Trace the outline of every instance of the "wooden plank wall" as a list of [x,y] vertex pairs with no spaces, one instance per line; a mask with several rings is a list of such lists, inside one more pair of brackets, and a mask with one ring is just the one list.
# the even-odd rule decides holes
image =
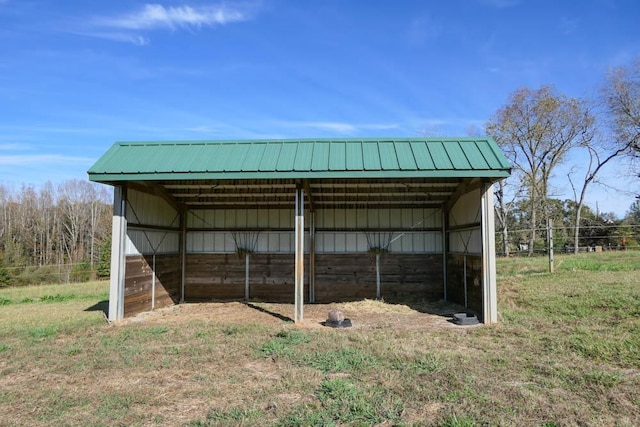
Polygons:
[[[480,255],[474,255],[466,254],[467,301],[468,308],[476,313],[479,319],[483,317],[482,272],[482,259]],[[464,293],[464,255],[450,253],[447,258],[447,296],[449,301],[459,304],[463,306],[465,302]]]
[[[153,261],[151,255],[126,256],[124,312],[124,317],[129,317],[152,309],[152,295],[153,273],[152,269]],[[162,254],[156,256],[155,308],[161,308],[178,302],[180,286],[180,264],[178,255],[168,255]]]
[[[376,294],[376,282],[375,257],[361,253],[350,254],[316,254],[316,302],[326,302],[375,298]],[[385,254],[381,259],[381,289],[383,298],[397,299],[405,297],[436,300],[443,298],[442,255],[408,254]],[[245,261],[234,254],[188,254],[187,259],[185,290],[185,301],[203,301],[221,299],[244,299],[245,275]],[[293,254],[253,254],[250,258],[250,299],[278,302],[293,302],[294,274]],[[308,256],[305,256],[305,291],[308,283]]]

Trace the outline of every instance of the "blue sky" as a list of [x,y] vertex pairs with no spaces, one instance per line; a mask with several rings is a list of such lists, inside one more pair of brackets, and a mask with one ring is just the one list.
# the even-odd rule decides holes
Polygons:
[[[86,177],[86,170],[116,140],[168,140],[332,137],[419,136],[466,136],[470,127],[480,128],[516,88],[551,84],[568,96],[591,96],[609,68],[627,64],[640,53],[640,3],[634,0],[536,1],[514,0],[393,1],[356,0],[296,1],[273,0],[241,1],[124,1],[0,0],[0,183],[12,187]],[[611,188],[594,188],[588,202],[594,207],[622,214],[633,201],[634,179],[626,178],[625,165],[616,165],[605,179]],[[555,184],[559,197],[569,197],[561,170]]]

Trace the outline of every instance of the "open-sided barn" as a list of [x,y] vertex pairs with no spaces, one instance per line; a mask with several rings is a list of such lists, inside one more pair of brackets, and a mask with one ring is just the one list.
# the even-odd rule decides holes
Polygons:
[[89,170],[89,180],[114,185],[114,204],[109,319],[113,321],[148,310],[182,302],[224,299],[249,299],[293,302],[296,322],[304,318],[304,303],[380,297],[387,298],[445,299],[465,306],[486,323],[497,322],[493,205],[492,184],[510,174],[510,165],[494,141],[486,138],[393,138],[385,139],[333,139],[160,142],[117,142]]

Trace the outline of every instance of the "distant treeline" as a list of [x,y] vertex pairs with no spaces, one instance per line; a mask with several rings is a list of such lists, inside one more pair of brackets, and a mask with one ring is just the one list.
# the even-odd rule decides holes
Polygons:
[[109,264],[112,205],[111,191],[108,187],[81,180],[70,180],[57,185],[48,182],[41,186],[23,185],[18,189],[12,189],[0,184],[0,286],[56,282],[81,281],[108,275]]

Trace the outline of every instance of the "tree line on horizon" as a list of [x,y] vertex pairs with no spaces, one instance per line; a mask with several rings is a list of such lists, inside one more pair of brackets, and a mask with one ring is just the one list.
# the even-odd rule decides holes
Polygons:
[[83,180],[73,179],[61,183],[55,186],[50,181],[38,188],[31,185],[22,185],[17,191],[0,184],[0,286],[78,281],[84,281],[94,278],[108,276],[112,209],[111,193],[107,187]]

